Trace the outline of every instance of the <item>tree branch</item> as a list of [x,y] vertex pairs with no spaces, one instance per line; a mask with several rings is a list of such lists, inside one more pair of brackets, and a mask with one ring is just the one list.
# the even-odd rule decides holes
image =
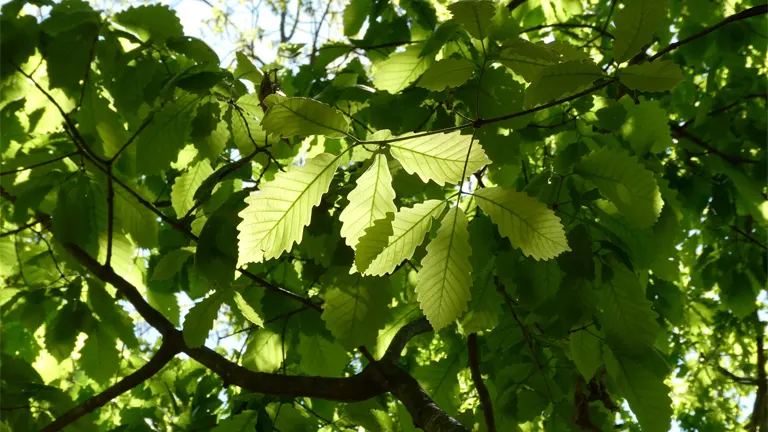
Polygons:
[[615,39],[615,37],[604,29],[595,25],[588,24],[566,23],[556,23],[552,24],[546,24],[540,25],[522,30],[518,33],[525,33],[543,29],[548,28],[588,28],[592,29],[596,31],[602,35],[610,38],[611,39]]
[[768,250],[768,248],[762,243],[753,237],[736,226],[734,225],[729,226],[735,231],[741,235],[750,242],[755,244],[765,250]]
[[746,19],[752,17],[768,13],[768,3],[750,8],[730,16],[715,25],[711,26],[696,34],[682,40],[672,43],[648,59],[649,63],[660,57],[685,44],[702,37],[730,23]]
[[682,127],[676,124],[670,123],[671,128],[674,136],[678,138],[684,138],[703,148],[709,152],[717,155],[723,159],[735,165],[742,163],[758,163],[755,161],[739,157],[735,157],[724,153],[688,132]]
[[477,337],[477,333],[471,333],[468,338],[469,365],[470,365],[471,376],[478,394],[481,404],[488,432],[496,432],[496,428],[491,399],[487,388],[484,383],[480,370],[481,356],[480,350],[478,346]]
[[[110,267],[102,265],[76,245],[69,243],[63,245],[75,260],[101,280],[110,284],[128,300],[142,317],[163,336],[163,345],[167,344],[177,352],[183,352],[202,364],[220,377],[226,385],[235,385],[253,392],[280,396],[317,398],[342,402],[353,402],[366,400],[388,391],[403,403],[419,426],[428,432],[457,431],[467,432],[467,429],[437,406],[413,377],[397,367],[394,354],[385,361],[379,361],[367,367],[360,373],[349,377],[339,378],[298,376],[254,372],[234,363],[207,347],[192,348],[186,345],[181,332],[163,315],[149,305],[136,288],[120,276]],[[387,352],[399,351],[410,338],[427,330],[423,321],[418,320],[399,330]],[[383,371],[383,378],[377,378],[376,370]]]
[[86,415],[103,406],[115,398],[145,382],[161,370],[179,352],[171,348],[170,344],[163,343],[160,348],[150,360],[140,368],[135,371],[104,391],[94,396],[70,410],[42,429],[41,432],[52,432],[61,430]]

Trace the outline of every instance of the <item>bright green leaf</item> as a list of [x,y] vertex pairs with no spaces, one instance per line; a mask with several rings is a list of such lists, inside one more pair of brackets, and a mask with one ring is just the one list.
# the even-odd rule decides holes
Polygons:
[[542,203],[524,193],[505,188],[495,187],[479,189],[474,193],[479,207],[485,212],[498,227],[501,235],[508,238],[513,246],[522,250],[526,256],[531,256],[536,259],[548,260],[557,256],[563,252],[571,250],[568,246],[560,219]]
[[462,24],[468,33],[476,39],[485,39],[487,35],[491,21],[496,13],[496,9],[493,2],[484,0],[463,0],[452,4],[447,8],[451,11],[454,20]]
[[433,91],[443,91],[448,87],[457,87],[463,84],[470,79],[476,67],[473,63],[465,59],[458,59],[450,58],[441,60],[430,66],[427,70],[421,77],[416,85],[423,88]]
[[420,45],[413,45],[404,51],[391,54],[387,59],[375,65],[373,82],[376,88],[395,94],[403,90],[416,81],[431,65],[433,61],[433,56],[420,57],[421,49]]
[[359,239],[364,235],[366,230],[374,225],[374,222],[397,210],[394,202],[395,192],[392,186],[392,178],[388,166],[386,156],[378,154],[369,168],[357,179],[357,185],[348,196],[349,204],[338,216],[342,224],[341,235],[352,249],[356,249]]
[[401,136],[402,140],[389,144],[392,155],[402,164],[406,171],[412,174],[416,173],[425,182],[431,180],[440,185],[447,184],[456,184],[462,182],[467,176],[471,175],[489,163],[488,159],[481,145],[477,142],[473,142],[471,135],[462,135],[460,131],[449,133],[410,137],[410,134]]
[[222,289],[218,289],[211,295],[194,305],[185,316],[183,329],[182,333],[186,344],[190,347],[198,347],[203,345],[209,333],[212,329],[219,310],[222,304],[231,293],[229,290]]
[[239,263],[257,262],[277,257],[283,252],[289,250],[293,244],[301,242],[304,227],[310,222],[312,208],[319,204],[323,194],[327,191],[336,169],[340,162],[340,158],[327,153],[323,153],[305,162],[304,166],[294,168],[286,172],[279,172],[273,181],[263,184],[258,192],[252,194],[246,201],[249,206],[239,214],[243,220],[238,227],[239,233]]
[[569,93],[576,91],[582,87],[590,84],[603,76],[602,70],[592,62],[588,62],[572,60],[542,68],[526,90],[525,101],[525,106],[533,106],[547,102]]
[[469,262],[469,257],[471,253],[467,228],[468,221],[462,210],[457,207],[453,207],[446,214],[442,220],[436,236],[427,247],[427,254],[422,263],[422,267],[417,276],[418,281],[415,289],[421,307],[436,332],[447,326],[457,319],[466,308],[470,298],[471,275],[472,269]]

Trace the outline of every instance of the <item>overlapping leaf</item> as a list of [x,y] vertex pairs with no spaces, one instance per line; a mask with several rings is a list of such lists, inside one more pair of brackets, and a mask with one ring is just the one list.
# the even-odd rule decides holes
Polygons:
[[642,47],[652,39],[654,33],[661,28],[666,17],[667,11],[667,0],[634,0],[626,3],[625,7],[617,12],[615,20],[616,29],[613,50],[613,57],[616,62],[622,63],[630,59],[639,52]]
[[544,67],[538,73],[526,90],[525,103],[526,106],[534,106],[557,98],[563,95],[577,90],[582,87],[592,83],[603,76],[603,72],[598,66],[591,62],[573,60]]
[[658,218],[664,204],[657,184],[652,173],[646,169],[635,158],[620,150],[605,147],[588,154],[576,168],[576,172],[594,182],[600,191],[614,204],[630,223],[639,228],[650,227]]
[[341,236],[345,238],[346,244],[355,249],[359,239],[364,234],[365,230],[373,226],[375,221],[385,217],[387,213],[393,212],[397,210],[394,202],[395,192],[391,185],[392,179],[385,156],[380,154],[374,158],[373,162],[367,171],[357,179],[357,185],[348,196],[349,204],[339,215],[339,219],[342,223]]
[[442,91],[449,87],[456,87],[465,83],[472,75],[476,67],[473,63],[465,59],[456,59],[450,58],[448,59],[443,59],[434,64],[422,75],[417,84],[418,87],[422,87],[434,91]]
[[417,80],[430,66],[433,60],[432,56],[420,57],[421,47],[416,45],[411,47],[404,51],[391,54],[387,59],[376,65],[373,82],[376,88],[386,91],[393,94],[400,92]]
[[[419,246],[430,229],[433,218],[439,217],[446,205],[444,201],[436,200],[429,200],[422,203],[417,204],[411,208],[401,208],[394,216],[391,227],[392,233],[389,237],[386,244],[371,262],[363,274],[378,276],[390,273],[403,261],[411,258],[415,250]],[[378,243],[379,235],[369,237],[364,236],[357,249],[369,248],[369,244]]]
[[621,82],[631,89],[649,92],[659,92],[673,89],[676,85],[683,81],[684,77],[681,68],[671,61],[657,61],[654,62],[628,66],[620,71],[619,78]]

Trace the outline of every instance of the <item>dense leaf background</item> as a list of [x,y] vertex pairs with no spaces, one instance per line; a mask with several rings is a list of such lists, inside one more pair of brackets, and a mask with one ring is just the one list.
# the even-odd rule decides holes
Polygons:
[[[766,55],[768,48],[768,6],[759,1],[650,0],[526,1],[352,0],[346,3],[266,2],[281,22],[276,61],[262,62],[242,32],[231,66],[201,39],[187,36],[174,10],[157,3],[103,11],[82,0],[13,0],[4,4],[0,18],[0,309],[0,426],[3,430],[324,431],[512,431],[517,430],[768,431],[768,383],[765,369],[767,176]],[[317,19],[311,44],[291,43],[301,13]],[[324,41],[319,36],[326,17],[340,37]],[[212,27],[227,31],[232,16],[218,11]]]

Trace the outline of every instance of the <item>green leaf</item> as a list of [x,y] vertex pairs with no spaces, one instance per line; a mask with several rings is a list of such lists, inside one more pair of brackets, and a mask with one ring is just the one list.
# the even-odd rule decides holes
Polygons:
[[152,276],[152,280],[166,280],[175,276],[181,269],[186,262],[194,253],[185,249],[177,249],[164,254],[154,269]]
[[264,319],[260,316],[261,308],[261,298],[264,297],[264,290],[259,289],[252,287],[247,287],[241,291],[235,291],[235,303],[240,311],[247,320],[260,327],[264,327]]
[[417,276],[417,284],[415,289],[419,303],[424,313],[436,332],[452,323],[465,311],[470,298],[471,274],[472,270],[469,260],[471,253],[467,228],[468,221],[462,210],[457,207],[453,207],[446,214],[442,220],[436,236],[427,247],[427,255],[422,261],[422,267]]
[[520,299],[520,304],[532,308],[536,308],[555,295],[559,290],[563,275],[555,260],[541,261],[534,261],[526,260],[519,264],[521,271],[515,273],[516,277],[515,284],[517,287],[516,291]]
[[667,0],[638,0],[627,2],[624,8],[619,10],[616,15],[615,22],[616,27],[613,48],[613,58],[618,63],[622,63],[630,59],[641,50],[644,45],[651,41],[654,33],[662,27],[667,15]]
[[132,320],[126,311],[117,303],[116,299],[109,295],[105,289],[97,283],[88,281],[88,305],[91,309],[101,321],[101,325],[110,329],[125,343],[128,348],[134,349],[138,347],[138,340],[134,331],[134,325]]
[[460,24],[453,20],[449,20],[439,24],[430,35],[419,54],[420,57],[426,57],[431,56],[438,52],[445,44],[449,40],[455,37],[460,28]]
[[497,264],[496,256],[499,252],[497,229],[489,218],[481,214],[474,217],[468,228],[470,245],[472,253],[470,257],[470,264],[472,268],[472,277],[471,296],[467,311],[460,319],[463,334],[468,334],[495,329],[499,324],[499,318],[503,312],[501,306],[503,299],[497,291],[494,275]]
[[673,146],[673,142],[670,134],[669,115],[665,109],[661,108],[658,101],[644,101],[636,105],[627,98],[623,100],[627,115],[626,119],[621,129],[622,137],[629,142],[637,156],[644,156],[647,152],[660,153]]
[[536,80],[541,74],[542,70],[559,62],[559,57],[557,53],[545,44],[541,43],[534,43],[521,39],[514,40],[505,42],[504,46],[498,56],[498,60],[505,66],[529,82]]
[[586,330],[579,330],[570,334],[570,354],[579,371],[588,382],[591,380],[598,368],[602,363],[602,342],[595,336]]
[[261,124],[267,132],[282,135],[286,137],[295,136],[323,135],[329,138],[341,138],[345,137],[349,127],[348,121],[341,112],[334,108],[312,99],[302,98],[287,98],[276,95],[270,95],[264,102],[269,108],[264,117]]
[[343,16],[343,23],[344,35],[348,37],[354,36],[358,34],[366,20],[370,7],[370,2],[367,0],[350,0],[344,9]]
[[[145,248],[151,248],[157,246],[158,232],[158,227],[157,216],[146,207],[139,202],[136,197],[130,194],[124,189],[120,187],[114,188],[115,197],[114,201],[115,211],[116,226],[121,228],[125,233],[130,235],[132,240],[139,246]],[[133,187],[131,189],[141,194],[142,189]]]
[[385,155],[377,154],[369,168],[357,179],[357,185],[348,196],[349,204],[338,216],[342,224],[341,235],[352,249],[356,249],[359,239],[365,234],[365,230],[373,226],[375,221],[386,217],[387,213],[394,213],[397,209],[394,203],[395,192],[392,186],[392,179]]
[[282,252],[290,250],[293,244],[301,242],[304,227],[309,224],[311,217],[311,210],[320,203],[323,194],[328,190],[335,171],[340,163],[340,157],[325,153],[306,161],[304,166],[294,168],[286,172],[279,172],[273,181],[263,184],[260,190],[246,199],[248,206],[239,214],[243,220],[238,227],[239,233],[239,264],[251,262],[260,262],[264,260],[278,257]]
[[[365,270],[364,274],[369,275],[379,276],[393,272],[397,266],[405,260],[410,259],[415,251],[431,228],[432,219],[440,216],[445,208],[445,202],[440,200],[429,200],[415,205],[411,208],[401,208],[395,215],[391,225],[392,232],[387,241],[386,245]],[[361,242],[358,249],[364,248],[366,243]]]
[[148,125],[138,136],[135,143],[136,149],[136,158],[138,170],[145,174],[157,174],[166,169],[176,159],[179,152],[183,147],[191,129],[190,125],[199,98],[187,95],[174,102],[168,103],[159,109],[159,112],[155,113]]
[[80,365],[85,373],[95,381],[103,386],[107,385],[114,376],[118,370],[120,359],[120,354],[116,346],[116,342],[114,336],[106,331],[103,324],[99,323],[92,328],[80,353]]
[[443,358],[437,362],[431,362],[417,367],[413,372],[413,376],[430,396],[439,407],[449,413],[454,413],[462,402],[459,398],[459,374],[462,368],[459,359],[461,357],[458,353],[454,353],[446,358]]
[[250,60],[246,55],[241,52],[236,52],[236,66],[234,76],[235,79],[244,79],[252,82],[258,88],[263,78],[263,74]]
[[100,216],[96,206],[104,206],[103,200],[97,200],[89,179],[83,175],[79,175],[74,179],[63,184],[58,194],[57,204],[53,213],[52,230],[57,235],[57,240],[63,243],[72,243],[79,246],[92,255],[96,255],[98,248],[98,229]]
[[548,66],[542,68],[526,90],[525,101],[525,106],[533,106],[547,102],[569,93],[573,92],[584,86],[588,85],[605,75],[598,66],[591,62],[573,60]]
[[212,164],[216,163],[218,158],[224,150],[230,138],[229,128],[226,121],[220,120],[222,107],[217,103],[209,102],[201,105],[198,109],[196,116],[192,123],[192,130],[190,135],[190,139],[201,154],[207,158]]
[[299,336],[298,351],[302,358],[301,366],[304,373],[313,376],[339,376],[350,361],[349,357],[344,349],[340,346],[333,343],[324,337],[318,334],[309,336],[302,333]]
[[626,219],[615,213],[610,214],[598,208],[594,209],[595,214],[599,219],[602,227],[608,232],[610,237],[615,240],[615,243],[622,245],[626,248],[632,258],[632,262],[636,269],[646,269],[651,266],[659,252],[656,248],[653,234],[650,229],[638,229],[629,224]]
[[379,281],[375,278],[363,277],[359,275],[340,277],[340,281],[325,293],[322,317],[327,327],[338,341],[345,347],[350,350],[362,345],[371,346],[375,343],[378,330],[384,327],[386,317],[384,313],[386,298],[385,292]]
[[604,147],[589,154],[575,167],[575,172],[590,180],[597,186],[601,193],[612,202],[631,224],[639,228],[647,228],[654,224],[660,214],[664,204],[658,186],[652,173],[646,169],[638,160],[621,150]]
[[57,361],[61,362],[69,358],[74,350],[76,341],[86,317],[90,317],[90,312],[85,304],[79,301],[74,301],[66,304],[58,311],[51,321],[46,324],[46,328],[44,340],[46,349]]
[[177,177],[172,187],[171,196],[172,205],[179,219],[183,218],[194,205],[194,196],[195,192],[205,179],[214,173],[208,160],[202,160],[193,165],[184,173]]
[[249,369],[259,372],[273,373],[277,371],[282,363],[283,359],[283,351],[280,335],[267,329],[260,329],[254,333],[246,347],[243,359],[243,366]]
[[219,422],[210,432],[249,432],[254,431],[257,426],[259,416],[259,412],[255,410],[244,410],[239,413],[234,415]]
[[430,66],[421,77],[416,85],[423,88],[433,91],[443,91],[448,87],[457,87],[463,84],[470,79],[476,67],[473,63],[465,59],[459,59],[450,58],[443,59]]
[[216,289],[214,293],[194,305],[185,316],[182,334],[185,342],[189,347],[199,347],[203,345],[209,333],[212,329],[219,310],[223,303],[232,292],[224,289]]
[[486,38],[492,19],[496,13],[496,9],[493,2],[485,0],[463,0],[452,4],[447,8],[451,11],[454,20],[462,24],[467,32],[473,37],[481,40]]
[[462,135],[460,130],[449,133],[420,136],[409,138],[412,134],[407,134],[397,138],[404,139],[389,144],[391,154],[399,161],[408,173],[416,173],[426,184],[430,179],[439,185],[460,183],[490,162],[480,144],[472,141],[472,135]]
[[663,377],[659,377],[657,373],[650,368],[646,359],[649,355],[632,357],[617,355],[609,350],[605,350],[604,358],[608,375],[616,384],[622,396],[627,399],[630,407],[637,418],[644,432],[665,432],[670,429],[671,417],[673,412],[671,399],[669,395],[671,390],[664,382]]
[[524,193],[505,188],[494,187],[478,189],[474,194],[478,205],[491,219],[498,226],[500,234],[510,240],[512,246],[521,249],[526,256],[531,256],[537,260],[541,259],[546,260],[553,258],[566,251],[571,250],[568,246],[563,228],[558,217],[542,203]]
[[222,286],[230,284],[233,280],[238,258],[237,253],[238,232],[237,227],[242,220],[238,215],[247,206],[243,198],[248,195],[246,191],[241,191],[231,195],[229,199],[225,202],[212,214],[208,218],[199,235],[199,239],[195,252],[195,267],[205,278]]
[[150,40],[156,45],[162,46],[166,40],[172,37],[184,37],[183,28],[180,21],[175,12],[171,10],[168,6],[156,4],[144,6],[132,7],[122,12],[116,14],[113,19],[122,26],[134,32],[145,42]]
[[653,346],[660,328],[656,320],[658,315],[652,310],[650,301],[645,298],[644,291],[637,276],[622,266],[613,266],[613,277],[600,286],[600,301],[599,305],[601,312],[599,316],[602,328],[606,335],[606,341],[612,349],[630,353],[636,353],[644,351]]
[[624,84],[631,89],[649,92],[660,92],[672,89],[685,79],[679,66],[670,61],[657,61],[655,62],[629,66],[619,71],[619,80]]
[[375,65],[373,81],[376,88],[390,93],[395,94],[405,89],[417,80],[431,65],[434,59],[432,55],[421,57],[420,54],[422,48],[418,45],[412,45],[404,51],[391,54],[387,59]]
[[371,263],[382,251],[388,244],[389,237],[393,235],[393,230],[392,223],[395,216],[395,212],[389,212],[383,218],[375,220],[372,226],[365,229],[364,235],[360,237],[355,249],[355,269],[361,273],[365,273]]
[[231,133],[235,145],[242,155],[247,155],[255,151],[257,146],[261,147],[267,144],[266,140],[267,134],[260,123],[252,117],[251,112],[241,112],[238,110],[232,110],[231,115]]

